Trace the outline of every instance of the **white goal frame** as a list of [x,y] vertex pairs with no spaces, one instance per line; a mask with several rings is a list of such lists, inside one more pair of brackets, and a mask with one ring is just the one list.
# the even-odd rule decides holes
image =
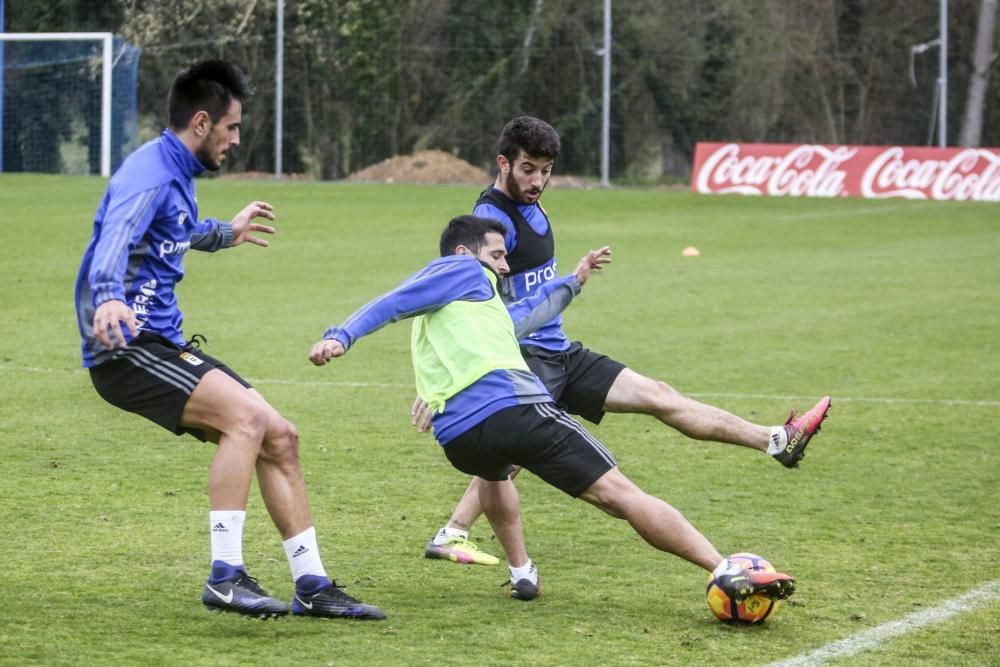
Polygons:
[[[111,174],[111,127],[113,48],[113,32],[64,32],[42,33],[10,33],[0,32],[0,42],[29,41],[98,41],[102,43],[101,145],[100,171],[102,177],[109,178]],[[2,118],[0,118],[0,128],[2,128]],[[0,72],[0,80],[2,80],[2,72]]]

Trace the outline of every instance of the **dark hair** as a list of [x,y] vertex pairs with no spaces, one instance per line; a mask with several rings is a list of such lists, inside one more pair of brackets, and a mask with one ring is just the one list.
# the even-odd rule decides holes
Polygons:
[[514,163],[522,150],[527,156],[548,158],[554,161],[559,154],[561,146],[559,136],[555,129],[545,121],[529,116],[519,116],[508,122],[503,129],[498,142],[498,153],[506,157],[509,162]]
[[452,219],[442,233],[440,241],[440,252],[442,257],[455,254],[456,248],[461,245],[478,255],[480,249],[488,232],[495,232],[503,236],[507,231],[505,225],[498,220],[470,215],[463,215]]
[[173,82],[168,97],[168,123],[173,130],[184,129],[198,111],[205,110],[215,124],[228,110],[234,98],[242,102],[253,93],[247,77],[241,69],[235,65],[221,60],[207,60],[195,64],[178,73]]

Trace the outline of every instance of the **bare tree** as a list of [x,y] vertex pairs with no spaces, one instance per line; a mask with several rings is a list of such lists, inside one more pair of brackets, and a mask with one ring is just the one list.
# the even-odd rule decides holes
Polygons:
[[979,146],[981,138],[984,103],[988,81],[989,68],[996,58],[996,54],[992,52],[998,0],[981,0],[975,49],[973,55],[973,67],[969,82],[965,112],[959,138],[959,145],[967,147]]

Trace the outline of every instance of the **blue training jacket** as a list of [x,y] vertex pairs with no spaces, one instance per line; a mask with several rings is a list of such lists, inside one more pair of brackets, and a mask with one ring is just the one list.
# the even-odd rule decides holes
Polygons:
[[[232,239],[232,224],[208,218],[199,223],[194,178],[206,169],[172,131],[165,129],[159,137],[143,145],[126,159],[112,178],[96,212],[92,234],[81,264],[76,283],[75,297],[78,326],[82,341],[82,366],[91,367],[113,358],[113,352],[105,349],[94,336],[93,319],[96,308],[107,300],[120,299],[136,313],[140,332],[155,332],[182,347],[186,342],[181,329],[183,317],[176,300],[175,287],[184,277],[183,258],[189,248],[211,252],[230,246]],[[127,329],[122,326],[126,340],[132,340]]]
[[[467,255],[452,255],[437,259],[402,283],[399,287],[371,301],[353,314],[343,324],[326,329],[323,338],[339,341],[347,351],[361,337],[374,332],[388,324],[436,310],[454,301],[486,301],[494,297],[494,287],[483,271],[483,263]],[[442,446],[499,410],[515,405],[553,401],[552,397],[538,378],[528,371],[517,369],[502,369],[488,373],[468,387],[448,399],[443,410],[433,415],[432,424],[435,437]],[[505,305],[514,323],[515,335],[520,338],[548,322],[566,307],[580,290],[580,284],[573,274],[547,282],[528,297]]]

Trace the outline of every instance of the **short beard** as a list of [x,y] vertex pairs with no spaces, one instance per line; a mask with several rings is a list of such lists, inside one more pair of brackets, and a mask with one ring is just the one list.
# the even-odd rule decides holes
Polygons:
[[199,150],[195,156],[198,160],[207,170],[215,172],[221,169],[221,163],[217,162],[212,158],[211,154],[204,150]]
[[[523,204],[528,204],[524,197],[524,193],[516,181],[513,174],[513,170],[511,170],[506,177],[505,184],[512,199]],[[544,190],[544,186],[539,192],[539,197],[535,199],[536,203]]]

